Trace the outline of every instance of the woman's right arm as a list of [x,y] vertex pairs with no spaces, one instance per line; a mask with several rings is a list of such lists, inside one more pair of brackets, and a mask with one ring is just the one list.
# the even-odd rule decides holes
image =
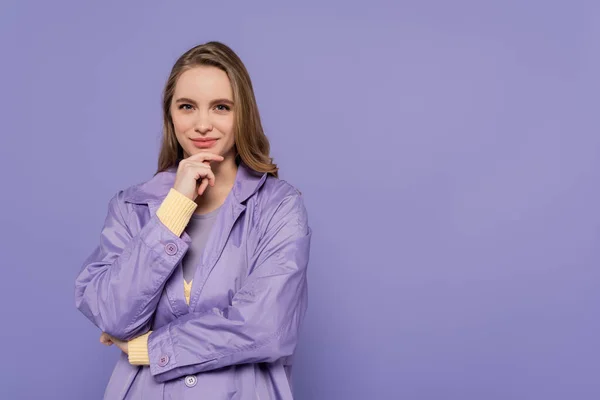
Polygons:
[[75,299],[77,308],[89,319],[104,332],[121,340],[129,340],[148,331],[155,310],[165,283],[188,249],[189,244],[180,237],[196,207],[196,203],[172,188],[155,214],[145,226],[136,234],[132,235],[127,225],[123,210],[122,190],[110,200],[106,219],[101,232],[100,243],[84,263],[75,283]]

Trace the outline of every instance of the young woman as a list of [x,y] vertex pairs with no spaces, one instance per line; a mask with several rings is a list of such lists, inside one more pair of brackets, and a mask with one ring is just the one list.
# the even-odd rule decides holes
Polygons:
[[239,57],[228,47],[218,42],[210,42],[190,49],[177,60],[167,81],[163,97],[164,132],[156,174],[148,181],[117,192],[110,202],[99,245],[87,259],[76,280],[75,295],[77,308],[102,330],[101,343],[118,345],[123,350],[105,392],[105,399],[262,399],[292,399],[291,361],[297,342],[298,332],[307,307],[307,286],[306,277],[311,234],[301,194],[290,184],[277,178],[278,170],[269,155],[269,143],[263,131],[249,75]]

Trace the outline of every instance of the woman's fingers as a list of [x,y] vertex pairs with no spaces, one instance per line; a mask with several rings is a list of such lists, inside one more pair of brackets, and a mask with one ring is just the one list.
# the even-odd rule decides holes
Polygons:
[[210,166],[204,163],[193,162],[190,167],[194,169],[195,173],[195,178],[197,182],[201,179],[206,178],[213,187],[215,180],[215,175]]
[[207,152],[199,152],[187,158],[186,160],[203,162],[208,161],[208,162],[213,161],[223,161],[224,157],[213,153]]
[[198,190],[198,194],[201,196],[204,192],[209,184],[209,180],[205,178],[206,179],[202,179],[202,181],[199,186]]
[[100,337],[100,342],[105,345],[107,346],[111,346],[113,343],[109,335],[103,332]]
[[[193,159],[190,156],[189,158],[182,160],[179,165],[173,188],[192,200],[195,200],[197,196],[205,191],[208,184],[215,186],[215,176],[210,166],[209,160]],[[210,155],[210,153],[196,154],[195,156],[201,156],[218,159],[222,156]]]

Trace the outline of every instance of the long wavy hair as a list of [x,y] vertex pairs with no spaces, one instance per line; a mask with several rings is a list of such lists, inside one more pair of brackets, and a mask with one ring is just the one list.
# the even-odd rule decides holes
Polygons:
[[185,52],[174,64],[165,86],[162,99],[163,115],[163,128],[161,148],[159,153],[157,174],[172,167],[176,167],[183,158],[183,150],[176,137],[171,112],[171,104],[178,79],[185,71],[198,66],[213,66],[225,71],[231,83],[235,108],[234,137],[237,164],[241,161],[254,171],[278,176],[278,168],[270,156],[270,144],[263,129],[249,73],[241,60],[231,48],[220,42],[212,41],[194,47]]

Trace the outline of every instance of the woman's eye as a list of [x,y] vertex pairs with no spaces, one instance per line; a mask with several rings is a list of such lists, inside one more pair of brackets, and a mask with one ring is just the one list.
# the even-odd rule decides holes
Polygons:
[[190,104],[181,104],[179,107],[179,109],[190,110],[193,108]]
[[216,107],[218,111],[229,111],[230,109],[230,107],[226,105],[220,104],[221,105],[217,105]]

